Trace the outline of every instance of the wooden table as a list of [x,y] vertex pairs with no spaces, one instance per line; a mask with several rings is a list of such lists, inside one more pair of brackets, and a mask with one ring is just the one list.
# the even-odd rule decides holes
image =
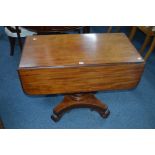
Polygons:
[[107,90],[118,90],[134,88],[139,82],[144,69],[144,61],[133,45],[130,42],[124,33],[109,33],[105,34],[70,34],[58,35],[38,36],[28,37],[25,44],[22,55],[19,67],[19,74],[22,86],[25,93],[30,95],[61,94],[65,94],[63,101],[54,108],[52,118],[57,122],[66,111],[73,108],[86,107],[96,111],[103,117],[107,117],[109,113],[107,105],[98,100],[92,92]]

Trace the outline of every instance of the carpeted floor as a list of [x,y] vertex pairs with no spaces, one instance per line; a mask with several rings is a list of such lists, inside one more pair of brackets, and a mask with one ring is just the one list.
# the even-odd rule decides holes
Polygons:
[[[68,113],[66,113],[60,121],[56,123],[51,120],[50,117],[53,108],[60,102],[63,97],[62,95],[54,96],[28,96],[23,93],[18,76],[17,71],[21,53],[19,49],[18,45],[16,45],[15,50],[15,54],[13,57],[9,56],[9,43],[7,37],[4,32],[4,28],[0,26],[0,117],[2,118],[5,128],[67,128],[129,128],[155,128],[155,53],[152,54],[146,65],[144,73],[140,83],[137,88],[133,90],[125,91],[116,91],[100,92],[95,95],[102,101],[106,103],[111,111],[111,115],[106,119],[101,118],[96,112],[93,112],[88,109],[79,109],[73,110]],[[142,43],[144,38],[144,34],[138,31],[134,40],[134,44],[138,50]],[[105,32],[108,27],[91,27],[91,32]],[[128,34],[130,28],[126,27],[122,27],[120,30]]]

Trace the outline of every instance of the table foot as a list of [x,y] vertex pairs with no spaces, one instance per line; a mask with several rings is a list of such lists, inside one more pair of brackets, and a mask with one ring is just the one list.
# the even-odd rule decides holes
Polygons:
[[59,115],[55,114],[54,113],[51,117],[52,120],[56,122],[60,120],[61,117]]
[[66,112],[72,109],[77,108],[90,108],[90,109],[95,111],[99,113],[101,117],[106,118],[107,118],[110,113],[110,112],[106,104],[103,103],[95,97],[96,96],[90,93],[82,93],[80,94],[75,94],[69,95],[65,95],[63,101],[56,106],[53,111],[53,115],[50,117],[56,122],[60,120],[60,119],[64,114]]

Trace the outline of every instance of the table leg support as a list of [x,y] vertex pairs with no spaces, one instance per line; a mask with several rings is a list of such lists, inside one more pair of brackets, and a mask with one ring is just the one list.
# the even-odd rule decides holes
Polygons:
[[88,93],[83,93],[79,94],[75,94],[69,95],[65,95],[63,101],[55,107],[53,111],[53,115],[51,117],[55,122],[59,121],[61,117],[62,117],[64,113],[72,109],[77,108],[90,108],[90,109],[95,111],[99,113],[101,117],[106,118],[110,114],[110,110],[109,112],[107,105],[103,103],[95,97],[95,95]]

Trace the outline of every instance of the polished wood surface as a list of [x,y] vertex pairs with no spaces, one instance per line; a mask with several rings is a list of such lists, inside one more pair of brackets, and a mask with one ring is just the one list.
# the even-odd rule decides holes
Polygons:
[[118,33],[112,34],[81,34],[63,35],[41,36],[27,37],[18,71],[21,81],[23,89],[26,93],[31,95],[46,94],[71,94],[69,95],[65,95],[63,101],[54,108],[52,118],[55,122],[59,120],[65,112],[73,108],[82,107],[90,108],[95,110],[103,117],[107,117],[110,113],[107,106],[99,101],[94,95],[89,93],[90,92],[104,90],[108,90],[129,89],[135,87],[139,82],[144,69],[144,61],[125,35],[126,34]]
[[82,93],[84,94],[79,94],[65,95],[63,101],[55,107],[53,111],[53,115],[50,117],[55,121],[59,121],[59,120],[63,115],[65,112],[70,110],[74,108],[90,108],[92,110],[97,111],[100,115],[100,116],[104,118],[109,117],[107,116],[111,113],[110,112],[108,109],[107,105],[103,103],[95,97],[95,95],[88,93]]
[[112,90],[129,89],[134,87],[137,85],[143,71],[144,65],[143,63],[137,64],[116,64],[96,66],[94,65],[86,67],[81,66],[81,67],[56,68],[51,68],[43,69],[45,68],[37,69],[21,69],[19,70],[19,74],[21,78],[23,88],[25,92],[26,93],[31,95],[31,94],[35,95],[36,94],[48,94],[71,93],[95,91],[104,90]]
[[144,68],[144,61],[133,46],[128,39],[124,34],[92,34],[72,35],[46,36],[28,37],[24,48],[21,60],[19,67],[19,73],[24,91],[28,94],[50,94],[86,92],[104,90],[110,90],[129,89],[135,87],[139,81]]
[[106,34],[76,34],[54,35],[48,35],[27,37],[19,67],[22,68],[27,68],[29,67],[33,68],[44,67],[49,67],[58,68],[70,66],[71,67],[75,66],[77,67],[91,65],[111,64],[126,63],[139,63],[143,62],[143,60],[135,48],[128,39],[125,34],[121,33],[108,33]]

